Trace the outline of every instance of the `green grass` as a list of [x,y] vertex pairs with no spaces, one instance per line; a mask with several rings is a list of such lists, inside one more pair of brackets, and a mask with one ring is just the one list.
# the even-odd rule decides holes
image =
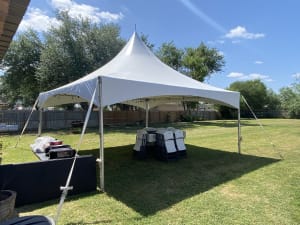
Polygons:
[[[139,161],[132,159],[132,149],[135,138],[136,127],[114,128],[105,128],[105,193],[97,191],[80,195],[68,197],[63,208],[59,223],[68,225],[83,224],[241,224],[277,224],[283,225],[300,224],[300,120],[269,119],[262,121],[265,129],[261,129],[254,120],[242,120],[242,155],[237,155],[237,130],[235,121],[212,121],[171,124],[186,131],[187,135],[186,142],[188,150],[188,158],[173,162],[161,162],[151,158],[144,161]],[[32,161],[37,159],[31,152],[29,146],[36,137],[33,133],[23,136],[17,149],[13,148],[18,136],[2,136],[3,148],[3,164]],[[59,199],[17,208],[20,215],[40,214],[54,216],[56,211]],[[85,135],[80,154],[98,154],[99,138],[96,131],[91,130]],[[79,134],[73,134],[68,131],[46,133],[76,147],[79,139]],[[283,155],[284,159],[280,159],[279,152]]]

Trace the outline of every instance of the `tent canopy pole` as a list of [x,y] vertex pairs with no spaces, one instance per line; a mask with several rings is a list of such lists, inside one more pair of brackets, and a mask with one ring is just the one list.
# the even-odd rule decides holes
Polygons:
[[145,127],[148,128],[149,122],[149,101],[150,100],[146,99],[146,122]]
[[238,108],[238,153],[241,154],[241,139],[242,141],[241,134],[241,128],[240,113],[240,108]]
[[99,117],[99,137],[100,141],[99,152],[99,168],[100,184],[100,188],[103,192],[104,190],[104,147],[103,122],[103,115],[102,96],[102,81],[101,77],[98,77],[98,93],[99,111],[98,115]]
[[42,129],[43,117],[43,110],[41,107],[39,110],[39,119],[38,134],[39,138],[40,137],[42,133]]

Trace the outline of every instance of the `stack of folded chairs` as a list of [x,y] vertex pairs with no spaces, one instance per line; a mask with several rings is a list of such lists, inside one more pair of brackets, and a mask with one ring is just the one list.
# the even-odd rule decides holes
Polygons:
[[179,129],[174,129],[173,127],[173,132],[176,148],[177,152],[179,157],[186,157],[187,153],[186,151],[186,147],[184,141],[185,136],[185,132]]
[[158,129],[156,133],[156,148],[155,155],[158,159],[167,161],[177,159],[178,157],[176,146],[174,140],[174,138],[173,131],[166,129]]
[[147,131],[143,129],[137,131],[136,140],[136,142],[134,146],[133,151],[134,157],[138,158],[139,159],[145,159],[147,156],[147,150],[146,146],[147,142]]
[[167,161],[176,159],[184,157],[187,155],[186,148],[184,141],[185,136],[185,132],[179,129],[174,128],[170,127],[168,128],[160,128],[156,129],[152,128],[145,128],[137,131],[136,138],[136,142],[134,146],[133,151],[135,158],[141,159],[145,159],[149,153],[154,153],[154,155],[157,159]]
[[170,127],[166,129],[158,129],[157,132],[156,136],[157,142],[156,155],[159,159],[164,160],[177,159],[182,157],[186,157],[187,153],[186,152],[186,147],[184,141],[185,136],[185,132],[181,130]]

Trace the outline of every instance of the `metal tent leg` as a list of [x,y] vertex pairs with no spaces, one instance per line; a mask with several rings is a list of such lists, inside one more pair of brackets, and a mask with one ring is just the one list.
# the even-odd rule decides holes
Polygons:
[[102,96],[102,80],[100,76],[98,79],[98,89],[99,107],[99,136],[100,140],[99,155],[100,160],[99,161],[99,168],[100,184],[100,188],[103,192],[104,190],[104,144],[103,119],[103,115]]
[[149,102],[147,101],[149,101],[147,98],[146,103],[146,122],[145,127],[148,128],[149,124]]
[[241,129],[240,114],[240,109],[238,109],[238,153],[241,154],[241,139],[242,141],[241,134]]
[[38,136],[41,136],[42,132],[42,128],[43,118],[43,110],[41,109],[39,109],[39,121],[38,132]]

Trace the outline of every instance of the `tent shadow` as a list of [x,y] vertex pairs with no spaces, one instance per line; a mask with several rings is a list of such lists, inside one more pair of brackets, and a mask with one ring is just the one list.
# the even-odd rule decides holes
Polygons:
[[[152,215],[161,210],[168,208],[177,203],[193,196],[207,191],[221,184],[239,177],[250,172],[279,161],[278,159],[238,154],[215,149],[209,149],[191,145],[187,145],[188,153],[188,157],[177,161],[167,162],[162,162],[150,157],[146,160],[140,161],[132,158],[132,145],[123,146],[108,148],[105,149],[105,190],[107,194],[120,201],[144,216]],[[81,151],[81,154],[93,154],[97,155],[98,149]]]

